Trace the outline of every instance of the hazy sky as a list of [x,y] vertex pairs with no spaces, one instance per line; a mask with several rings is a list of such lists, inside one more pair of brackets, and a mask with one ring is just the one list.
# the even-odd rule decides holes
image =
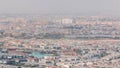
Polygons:
[[110,14],[120,14],[120,0],[0,0],[0,12],[5,13],[89,13],[87,14],[94,13]]

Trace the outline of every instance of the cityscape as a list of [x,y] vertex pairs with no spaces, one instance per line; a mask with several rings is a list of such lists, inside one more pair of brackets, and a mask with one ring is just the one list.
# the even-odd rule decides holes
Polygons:
[[0,68],[120,68],[120,0],[0,0]]
[[94,16],[86,16],[58,15],[34,15],[14,14],[1,14],[0,17],[0,68],[120,68],[120,26],[120,17]]

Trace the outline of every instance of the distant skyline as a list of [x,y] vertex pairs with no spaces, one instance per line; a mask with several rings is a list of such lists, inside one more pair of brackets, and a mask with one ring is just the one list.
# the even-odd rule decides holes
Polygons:
[[98,14],[109,15],[120,15],[120,0],[0,0],[0,13],[32,13],[47,14],[76,14],[76,13],[88,15],[98,15],[96,14],[100,15]]

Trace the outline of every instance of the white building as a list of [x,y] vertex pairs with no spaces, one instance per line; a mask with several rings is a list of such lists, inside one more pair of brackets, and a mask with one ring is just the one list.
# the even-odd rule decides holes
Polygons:
[[61,20],[62,22],[62,24],[72,24],[73,23],[73,19],[67,18]]

